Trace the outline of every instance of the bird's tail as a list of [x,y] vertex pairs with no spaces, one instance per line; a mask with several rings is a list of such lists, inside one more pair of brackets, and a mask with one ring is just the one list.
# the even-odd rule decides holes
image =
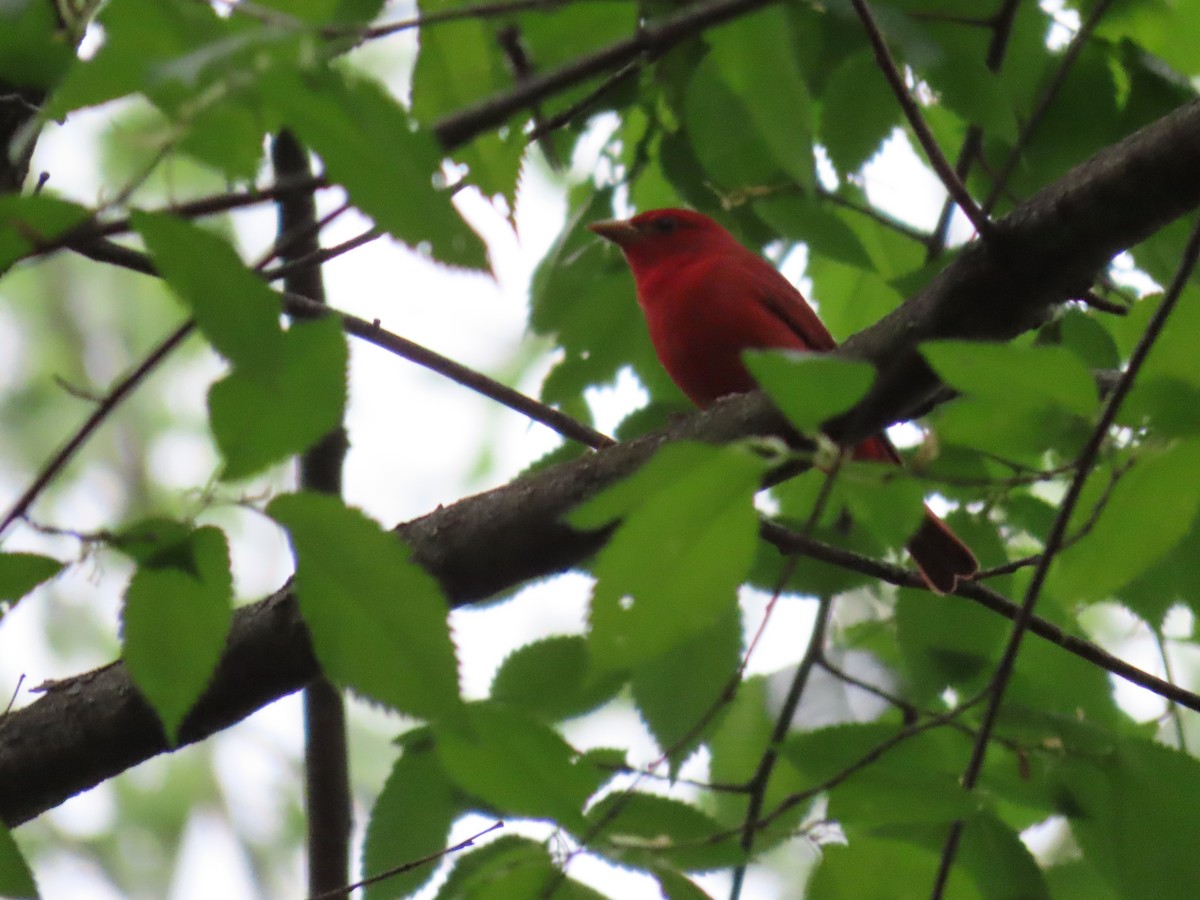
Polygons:
[[978,572],[978,562],[970,549],[945,523],[926,507],[925,515],[917,532],[910,540],[907,547],[923,578],[932,591],[943,594],[954,592],[960,580],[971,580]]

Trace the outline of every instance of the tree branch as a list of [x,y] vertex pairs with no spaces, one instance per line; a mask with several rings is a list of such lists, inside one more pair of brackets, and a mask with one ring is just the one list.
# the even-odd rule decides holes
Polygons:
[[[919,407],[938,385],[916,352],[916,343],[935,337],[1004,340],[1036,324],[1052,305],[1067,299],[1119,250],[1131,246],[1200,203],[1200,102],[1194,102],[1100,153],[996,223],[996,241],[968,246],[945,271],[901,308],[851,340],[841,352],[872,361],[882,373],[874,389],[859,407],[829,429],[852,444]],[[778,433],[784,426],[761,393],[728,399],[655,435],[615,446],[463,500],[399,527],[396,534],[413,546],[414,558],[438,578],[452,604],[470,603],[579,564],[603,542],[604,534],[574,532],[561,523],[565,511],[638,468],[666,441],[677,439],[727,440],[750,434]],[[39,701],[0,720],[0,819],[13,826],[82,791],[168,748],[157,719],[133,686],[122,664],[117,663],[53,687]],[[318,671],[307,634],[285,588],[265,601],[237,610],[224,655],[210,686],[181,728],[181,743],[203,739],[310,681]],[[969,584],[959,593],[973,597],[985,588]]]

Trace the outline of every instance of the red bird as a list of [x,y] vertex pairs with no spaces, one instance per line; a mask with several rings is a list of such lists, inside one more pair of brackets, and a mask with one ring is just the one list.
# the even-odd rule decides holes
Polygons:
[[[619,246],[634,274],[637,294],[657,356],[672,379],[695,404],[704,409],[722,396],[753,391],[757,385],[741,359],[744,350],[780,348],[822,352],[832,351],[837,343],[802,296],[774,267],[745,247],[714,220],[693,211],[661,208],[628,219],[592,223],[589,229]],[[953,592],[959,580],[973,578],[979,567],[971,550],[926,507],[924,520],[907,547],[929,588],[940,593]],[[857,445],[855,458],[900,463],[899,455],[882,433]]]

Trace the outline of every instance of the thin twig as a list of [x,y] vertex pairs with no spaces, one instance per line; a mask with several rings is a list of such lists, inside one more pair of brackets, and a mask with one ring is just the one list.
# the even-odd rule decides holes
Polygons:
[[[1003,64],[1020,0],[1006,0],[990,22],[992,33],[984,63],[990,72],[998,73]],[[965,183],[974,163],[981,156],[984,133],[982,127],[971,123],[966,132],[955,167],[955,172],[960,181]],[[932,262],[944,251],[954,208],[953,200],[948,196],[944,202],[927,249],[927,262]]]
[[[876,762],[893,749],[912,738],[932,729],[948,725],[980,702],[984,695],[980,693],[946,712],[902,728],[889,738],[883,741],[838,772],[816,785],[790,795],[779,802],[773,810],[761,818],[758,826],[760,830],[768,827],[793,808],[833,789]],[[711,836],[712,841],[728,836],[728,832]]]
[[[1078,469],[1068,488],[1047,538],[1045,551],[1033,574],[1007,643],[991,681],[988,700],[971,756],[962,778],[963,787],[969,791],[974,789],[981,772],[991,734],[994,729],[1004,694],[1012,675],[1023,637],[1030,628],[1035,607],[1051,563],[1061,546],[1069,522],[1110,427],[1149,353],[1175,307],[1200,254],[1200,219],[1192,231],[1171,285],[1131,354],[1128,366],[1107,400],[1099,419],[1079,457]],[[943,896],[964,827],[960,819],[952,825],[944,846],[932,896],[936,900]]]
[[[768,785],[778,758],[779,747],[790,727],[814,666],[823,653],[835,597],[828,595],[819,598],[816,615],[807,648],[801,658],[757,769],[748,782],[749,796],[739,843],[747,857],[734,868],[729,900],[739,900],[744,884],[745,875]],[[845,454],[840,449],[822,483],[820,491],[800,532],[801,537],[810,536],[828,505],[834,484],[841,469]],[[768,613],[780,595],[800,557],[799,552],[793,551],[785,563],[768,609]]]
[[945,157],[924,120],[919,108],[906,86],[880,30],[874,20],[865,0],[851,0],[868,36],[881,69],[900,105],[930,164],[947,190],[974,226],[980,237],[986,240],[992,233],[991,222],[973,200]]
[[[1117,676],[1164,698],[1168,698],[1189,709],[1200,712],[1200,694],[1189,691],[1138,668],[1117,657],[1091,642],[1065,631],[1047,620],[1035,615],[1030,618],[1029,631],[1068,652]],[[805,555],[897,586],[928,590],[917,572],[802,536],[774,522],[762,520],[759,531],[765,539],[785,552],[799,551]],[[1004,596],[976,582],[960,582],[953,595],[966,598],[1010,620],[1015,620],[1020,610],[1019,606]]]
[[[373,323],[344,312],[330,310],[339,317],[347,332],[430,370],[541,423],[566,438],[596,449],[613,445],[614,440],[558,410],[537,401],[491,378],[398,335],[384,330],[377,320]],[[314,304],[307,298],[292,294],[283,294],[285,311],[292,315],[312,313]]]
[[282,264],[273,269],[263,271],[264,280],[272,282],[286,277],[294,272],[321,265],[382,237],[386,232],[379,228],[373,227],[339,244],[319,249],[311,253]]
[[[1168,699],[1166,713],[1173,722],[1178,749],[1188,753],[1186,735],[1182,717],[1177,704],[1173,701]],[[1164,675],[1168,681],[1175,681],[1165,637],[1160,628],[1154,627],[1152,629],[1163,666]]]
[[1098,0],[1065,50],[1061,61],[1036,106],[1020,130],[1015,144],[995,175],[991,192],[981,206],[986,214],[990,214],[1005,191],[1008,183],[1025,149],[1058,95],[1070,71],[1090,36],[1111,5],[1112,0]]
[[642,59],[635,59],[628,62],[620,68],[606,76],[599,85],[564,110],[538,123],[526,136],[527,142],[539,141],[552,132],[570,123],[593,106],[600,98],[628,76],[637,72],[643,65]]
[[480,134],[505,123],[512,115],[565,89],[621,66],[646,54],[661,54],[688,38],[705,30],[774,3],[779,0],[713,0],[707,3],[688,7],[684,12],[659,22],[640,25],[634,35],[595,52],[578,58],[554,71],[535,75],[512,89],[442,118],[433,124],[433,132],[447,152],[456,149]]
[[189,320],[177,328],[126,376],[118,382],[100,402],[71,438],[60,448],[42,468],[31,484],[12,506],[0,522],[0,536],[15,521],[25,515],[32,503],[61,471],[77,451],[116,407],[178,346],[196,329],[194,321]]
[[328,900],[337,896],[346,895],[355,890],[381,882],[443,858],[448,855],[474,846],[475,842],[487,834],[504,827],[504,821],[497,821],[492,825],[459,843],[418,859],[393,868],[355,883],[311,896],[307,900]]
[[870,206],[857,203],[818,185],[815,191],[816,196],[833,204],[862,215],[891,230],[922,245],[927,245],[930,239],[930,235],[882,212]]
[[333,27],[325,29],[323,33],[328,37],[339,37],[349,35],[358,35],[362,41],[384,38],[407,30],[422,29],[442,23],[467,19],[483,20],[525,11],[549,11],[569,5],[572,0],[505,0],[505,2],[482,3],[432,11],[413,17],[361,30],[350,27]]

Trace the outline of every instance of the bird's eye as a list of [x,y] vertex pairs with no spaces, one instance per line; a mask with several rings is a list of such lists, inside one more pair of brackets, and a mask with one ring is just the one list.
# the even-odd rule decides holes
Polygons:
[[661,234],[669,234],[676,230],[678,226],[678,220],[673,217],[668,216],[654,220],[653,225],[654,230]]

